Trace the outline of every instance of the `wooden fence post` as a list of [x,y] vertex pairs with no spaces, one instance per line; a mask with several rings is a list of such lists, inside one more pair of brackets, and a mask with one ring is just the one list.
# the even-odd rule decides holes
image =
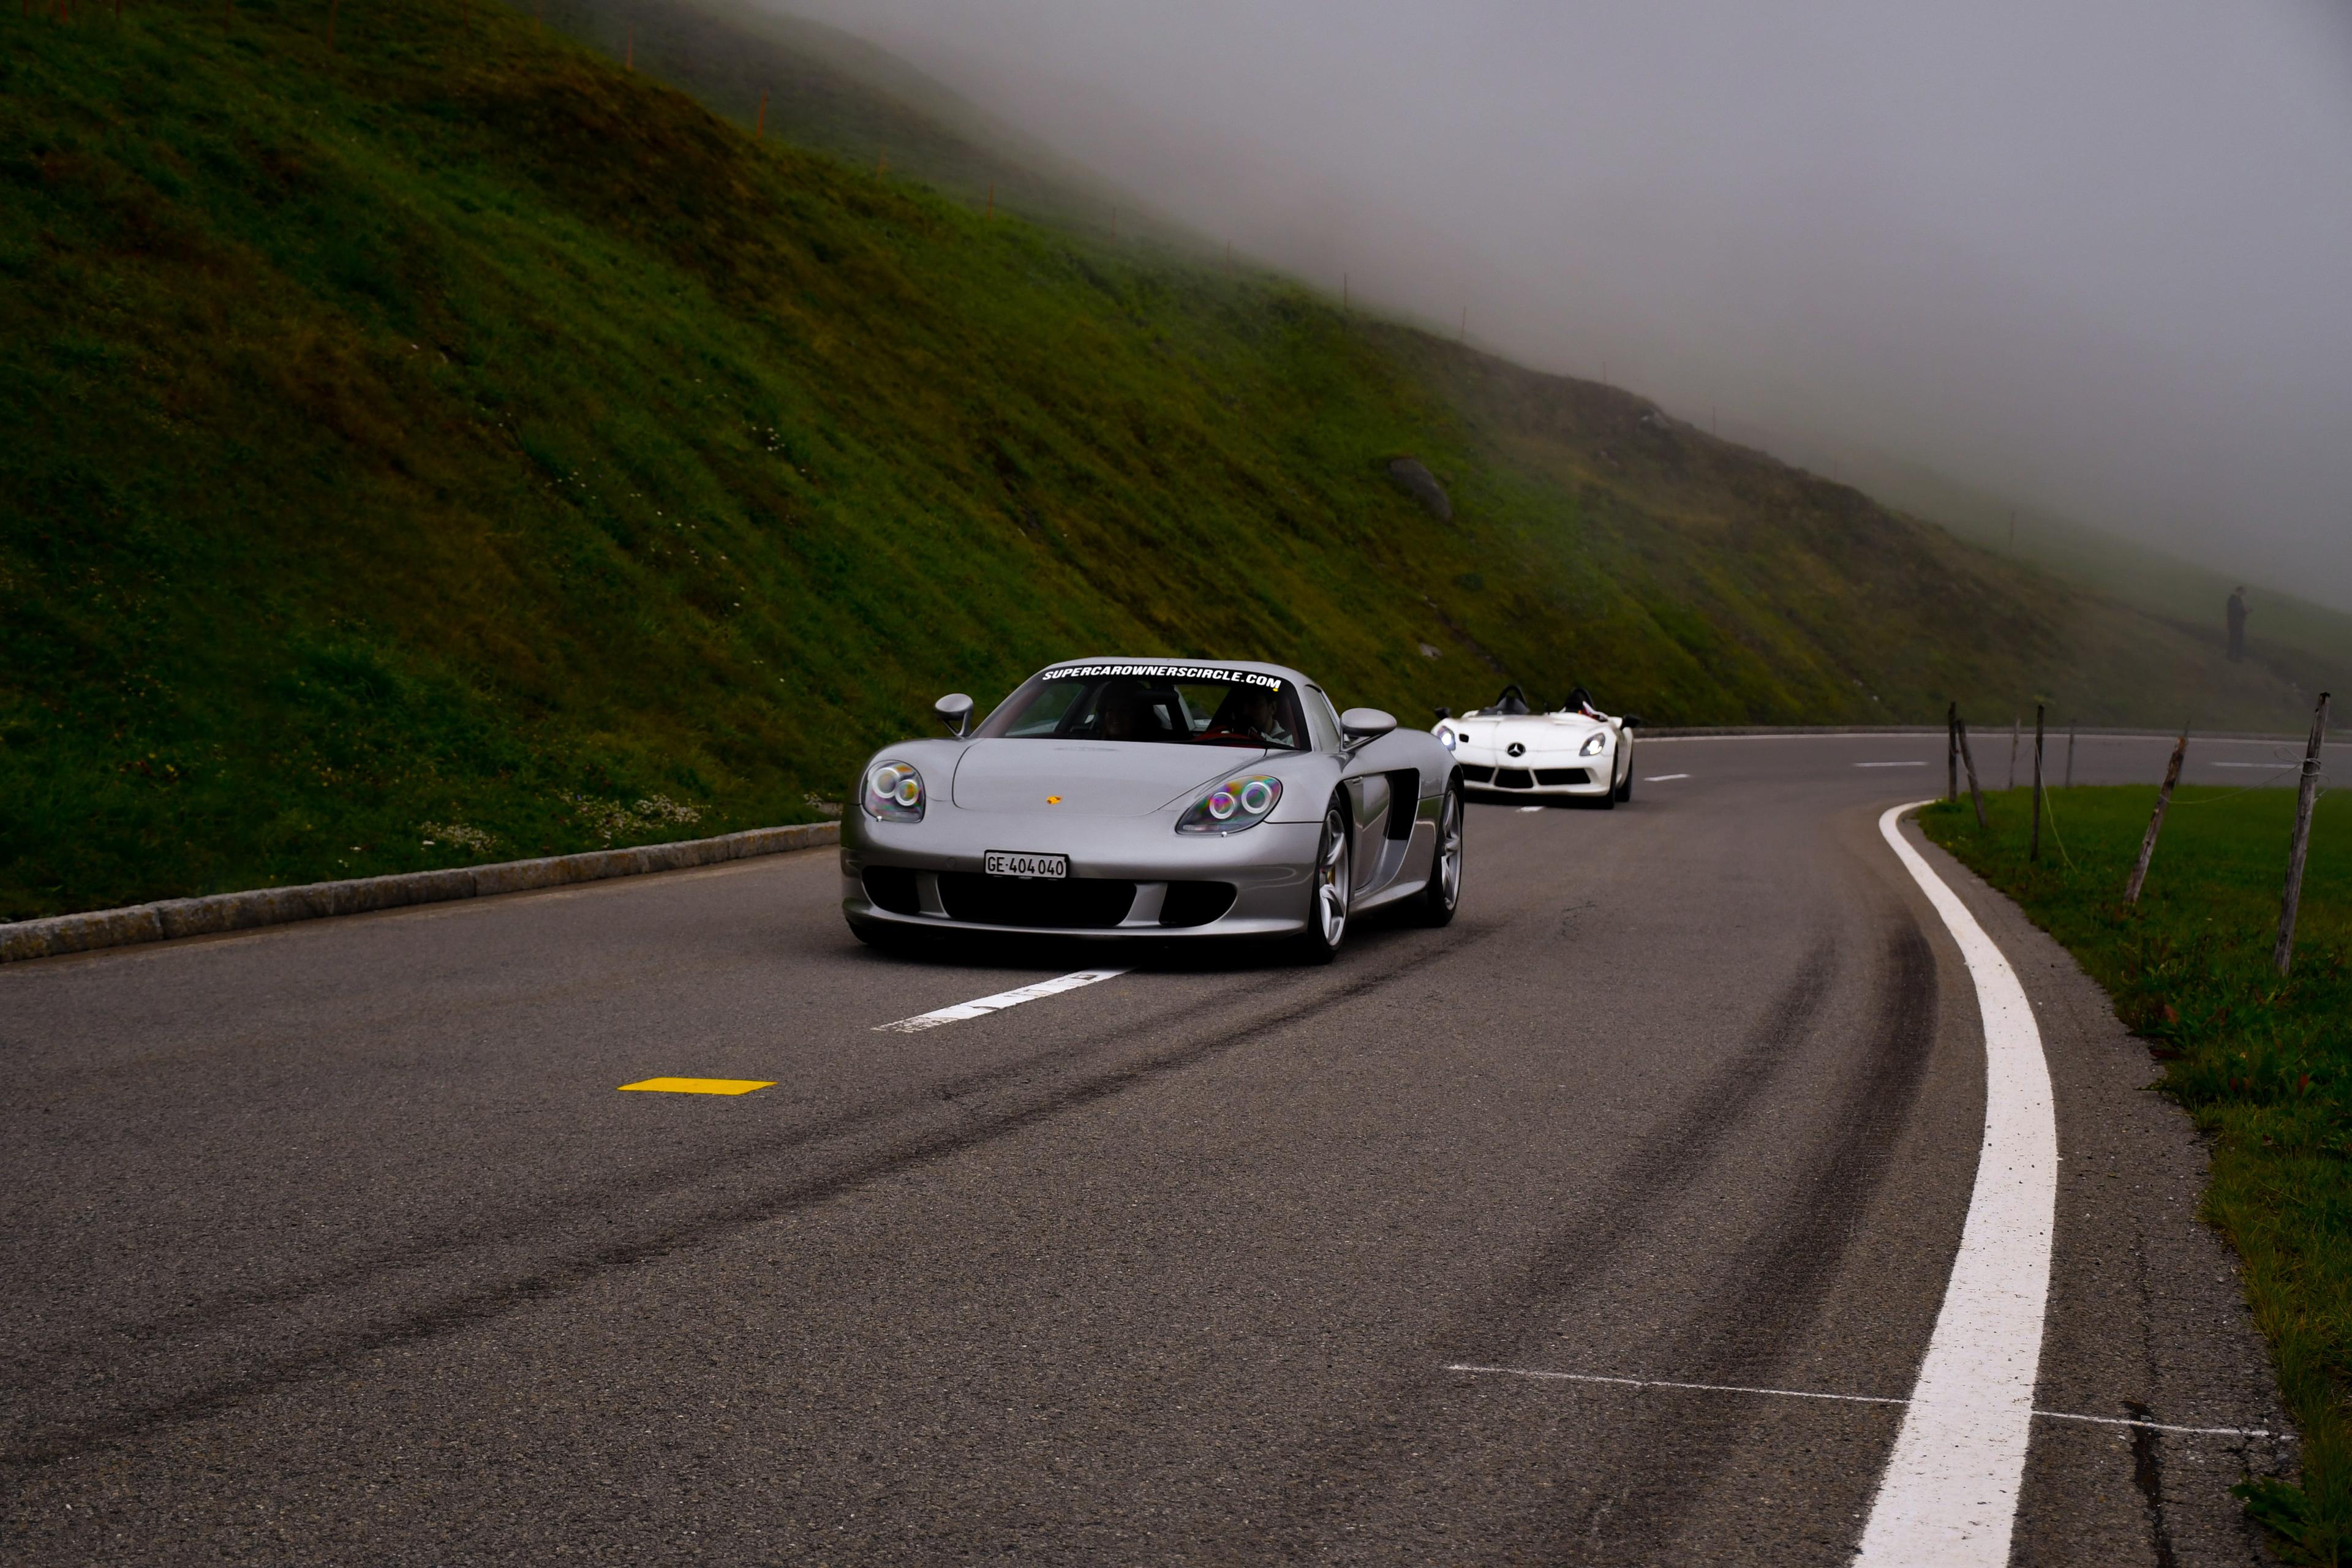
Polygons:
[[2189,731],[2185,726],[2171,756],[2134,869],[2128,880],[2124,900],[2127,906],[2136,905],[2140,895],[2165,816],[2182,768]]
[[2017,768],[2021,733],[2021,714],[2013,715],[2011,746],[2010,756],[2007,789],[2013,790],[2017,782]]
[[1958,797],[1958,753],[1957,704],[1955,700],[1948,707],[1947,736],[1948,743],[1948,782],[1947,801],[1957,805]]
[[2068,745],[2063,787],[2071,789],[2073,785],[2074,767],[2074,755],[2077,738],[2077,731],[2075,726],[2070,724]]
[[2330,694],[2323,691],[2316,705],[2301,773],[2297,805],[2273,963],[2278,974],[2286,975],[2291,968],[2294,932],[2298,909],[2301,885],[2306,859],[2310,828],[2316,796]]
[[2045,721],[2043,705],[2037,702],[2037,715],[2035,741],[2032,755],[2032,799],[2029,861],[2038,861],[2040,831],[2042,821],[2044,767]]
[[1988,827],[1989,824],[1969,741],[1965,720],[1956,717],[1955,721],[1960,757],[1966,772],[1978,824],[1980,829]]

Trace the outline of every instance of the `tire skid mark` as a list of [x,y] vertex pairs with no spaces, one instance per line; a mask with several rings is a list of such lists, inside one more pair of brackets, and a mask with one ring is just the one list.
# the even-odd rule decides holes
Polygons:
[[1838,943],[1827,931],[1815,935],[1795,973],[1749,1029],[1742,1046],[1670,1120],[1650,1131],[1614,1167],[1570,1223],[1543,1244],[1532,1258],[1458,1307],[1412,1365],[1402,1367],[1370,1407],[1384,1413],[1296,1461],[1301,1473],[1350,1478],[1350,1482],[1321,1490],[1313,1506],[1280,1529],[1280,1549],[1263,1532],[1245,1542],[1219,1542],[1203,1551],[1208,1557],[1229,1548],[1238,1556],[1315,1557],[1339,1534],[1326,1527],[1330,1517],[1357,1509],[1359,1489],[1384,1485],[1389,1478],[1411,1468],[1404,1457],[1437,1440],[1432,1431],[1451,1419],[1444,1389],[1432,1387],[1427,1367],[1445,1362],[1508,1358],[1551,1314],[1558,1302],[1603,1270],[1623,1247],[1649,1227],[1651,1218],[1720,1155],[1722,1136],[1754,1112],[1761,1090],[1796,1058],[1832,992],[1838,969]]
[[1837,969],[1836,946],[1824,936],[1816,939],[1796,973],[1777,996],[1736,1056],[1717,1068],[1700,1093],[1668,1121],[1643,1136],[1587,1205],[1583,1219],[1553,1237],[1522,1270],[1463,1314],[1454,1360],[1507,1359],[1551,1301],[1602,1268],[1624,1243],[1648,1226],[1663,1194],[1672,1194],[1716,1161],[1723,1135],[1752,1113],[1759,1091],[1793,1060],[1831,993]]
[[[357,1329],[327,1331],[330,1342],[178,1394],[67,1424],[0,1452],[0,1469],[22,1476],[161,1428],[192,1424],[356,1361],[491,1322],[598,1279],[844,1195],[877,1182],[924,1167],[1194,1067],[1417,974],[1506,929],[1500,922],[1458,922],[1401,960],[1280,1007],[987,1112],[961,1100],[946,1102],[947,1126],[909,1131],[884,1146],[631,1239],[590,1247],[493,1286],[457,1292],[431,1307]],[[1012,1086],[1062,1060],[1098,1056],[1118,1049],[1116,1043],[1066,1047],[973,1077]],[[938,1112],[943,1102],[935,1083],[898,1101]],[[739,1150],[713,1165],[738,1166],[773,1151],[766,1147]],[[850,1131],[887,1122],[888,1116],[852,1116]]]
[[[1816,1319],[1860,1230],[1860,1219],[1891,1172],[1895,1150],[1916,1101],[1937,1035],[1938,1007],[1934,952],[1917,925],[1905,919],[1886,941],[1871,1020],[1868,1050],[1842,1083],[1832,1112],[1817,1123],[1828,1131],[1807,1153],[1805,1176],[1777,1206],[1769,1223],[1727,1268],[1724,1285],[1696,1315],[1653,1352],[1662,1366],[1702,1370],[1711,1381],[1769,1383],[1782,1375],[1790,1350]],[[1674,1441],[1645,1441],[1645,1434],[1661,1424],[1657,1415],[1636,1415],[1633,1431],[1612,1434],[1612,1450],[1643,1458],[1623,1464],[1625,1479],[1611,1500],[1615,1517],[1612,1552],[1626,1561],[1675,1560],[1675,1529],[1687,1518],[1689,1500],[1716,1476],[1758,1412],[1728,1405],[1713,1412],[1676,1411]],[[1564,1546],[1591,1533],[1589,1508],[1557,1521],[1554,1542]]]

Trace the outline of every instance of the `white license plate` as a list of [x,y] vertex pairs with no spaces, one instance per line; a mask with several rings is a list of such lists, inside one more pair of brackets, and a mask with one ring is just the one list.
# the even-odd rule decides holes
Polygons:
[[1028,879],[1062,879],[1068,877],[1068,863],[1066,856],[1057,855],[990,851],[984,855],[984,870],[988,875]]

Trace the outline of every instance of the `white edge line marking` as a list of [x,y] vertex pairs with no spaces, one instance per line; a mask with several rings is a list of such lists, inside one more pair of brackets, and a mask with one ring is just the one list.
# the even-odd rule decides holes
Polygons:
[[1962,902],[1901,834],[1900,817],[1928,802],[1915,802],[1883,812],[1879,830],[1947,925],[1974,981],[1982,1022],[1986,1068],[1986,1122],[1971,1197],[1943,1302],[1854,1559],[1860,1565],[1970,1564],[2006,1568],[2029,1442],[2052,1262],[2057,1162],[2053,1089],[2032,1008],[2005,956]]
[[1128,972],[1120,968],[1078,971],[1072,973],[876,1026],[874,1032],[917,1033],[954,1022],[978,1017],[1116,977]]
[[1924,761],[1877,761],[1875,762],[1858,762],[1851,765],[1858,768],[1923,767],[1928,764]]
[[[1895,1397],[1616,1376],[1450,1363],[1441,1370],[1456,1373],[1504,1375],[1534,1380],[1550,1380],[1639,1387],[1771,1396],[1883,1405],[1911,1405],[1912,1400]],[[2275,1433],[2268,1429],[2187,1426],[2038,1409],[2031,1414],[2042,1418],[2116,1426],[2185,1435],[2270,1438],[2294,1441],[2294,1434]]]
[[1645,777],[1643,783],[1659,783],[1690,778],[1691,774],[1685,773],[1662,775],[1654,775]]

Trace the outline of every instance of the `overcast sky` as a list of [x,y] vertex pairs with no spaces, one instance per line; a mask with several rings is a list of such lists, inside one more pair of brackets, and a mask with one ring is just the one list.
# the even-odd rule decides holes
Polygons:
[[1885,0],[1653,0],[1636,5],[1551,0],[781,0],[885,45],[1193,226],[1317,281],[1450,324],[1466,304],[1473,340],[1538,367],[1609,377],[1700,422],[1718,405],[1727,427],[1773,431],[1800,458],[1887,454],[2340,606],[2352,607],[2352,5],[2344,0],[2152,0],[1888,5]]

